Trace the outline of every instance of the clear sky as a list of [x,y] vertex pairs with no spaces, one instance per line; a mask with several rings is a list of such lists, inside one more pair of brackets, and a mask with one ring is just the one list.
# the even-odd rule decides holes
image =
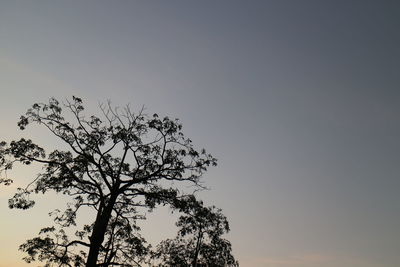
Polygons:
[[[400,1],[318,1],[284,1],[34,1],[1,1],[0,5],[0,140],[9,140],[22,136],[16,125],[19,116],[34,102],[46,100],[52,96],[62,99],[75,95],[83,98],[88,106],[95,108],[98,103],[110,99],[116,105],[132,104],[137,110],[144,104],[149,111],[181,118],[187,136],[219,158],[219,166],[206,173],[204,180],[212,190],[201,193],[203,199],[222,208],[230,221],[232,231],[229,236],[236,256],[243,267],[400,267],[400,87]],[[47,213],[58,202],[53,198],[43,198],[32,211],[16,211],[7,209],[7,199],[14,189],[1,187],[0,195],[0,267],[28,266],[21,261],[22,254],[17,253],[18,245],[48,224]],[[32,173],[32,168],[14,171],[17,185],[23,185]],[[158,221],[153,223],[160,235],[174,235],[163,229],[170,229]],[[46,135],[32,133],[39,144],[51,143]]]

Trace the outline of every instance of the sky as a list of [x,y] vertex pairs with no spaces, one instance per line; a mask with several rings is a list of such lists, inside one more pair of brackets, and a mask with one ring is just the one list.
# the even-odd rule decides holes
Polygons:
[[[204,147],[220,160],[218,167],[210,169],[202,178],[210,190],[199,193],[202,199],[221,208],[230,221],[231,231],[227,237],[232,242],[234,254],[243,267],[400,267],[400,151],[400,30],[400,5],[398,1],[287,0],[261,1],[122,1],[14,1],[2,0],[0,7],[0,139],[9,141],[25,135],[49,147],[57,142],[40,130],[19,131],[16,125],[19,117],[35,102],[43,102],[53,96],[61,100],[78,95],[96,115],[98,104],[110,100],[117,106],[130,105],[138,110],[144,105],[148,112],[180,118],[186,135],[199,147]],[[16,267],[37,266],[24,263],[17,246],[37,234],[40,228],[51,222],[46,213],[59,206],[60,196],[39,196],[37,207],[28,211],[8,210],[7,201],[17,187],[28,183],[38,169],[22,168],[14,171],[15,183],[12,187],[0,187],[0,267]],[[148,225],[152,229],[150,239],[173,236],[167,211],[160,211]]]

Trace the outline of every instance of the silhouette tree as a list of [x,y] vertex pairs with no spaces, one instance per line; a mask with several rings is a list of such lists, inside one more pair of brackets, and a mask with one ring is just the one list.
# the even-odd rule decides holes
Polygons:
[[153,255],[153,258],[161,260],[159,267],[166,266],[196,267],[204,266],[221,267],[230,266],[235,267],[239,265],[231,253],[232,251],[231,243],[227,240],[220,237],[229,231],[229,224],[226,217],[222,214],[221,210],[214,206],[208,207],[204,207],[202,201],[197,201],[193,196],[189,196],[184,201],[180,201],[178,207],[184,214],[180,216],[176,224],[180,228],[175,239],[167,239],[159,244],[156,251]]
[[[22,131],[30,124],[34,123],[43,126],[60,140],[65,149],[55,149],[48,153],[41,147],[29,139],[22,139],[8,143],[0,142],[0,166],[3,171],[11,170],[16,162],[28,165],[34,163],[43,165],[43,169],[26,188],[20,188],[9,202],[9,208],[27,209],[32,207],[35,202],[29,198],[32,193],[43,193],[54,191],[68,196],[70,201],[64,211],[57,210],[51,213],[55,225],[41,229],[38,237],[28,240],[19,247],[28,254],[24,259],[28,262],[37,260],[44,261],[46,266],[139,266],[145,262],[151,248],[140,235],[136,220],[145,219],[144,211],[153,209],[160,204],[181,205],[181,211],[187,211],[189,215],[181,217],[178,223],[181,238],[191,233],[197,237],[194,241],[195,248],[194,265],[199,261],[217,261],[217,257],[230,250],[230,243],[218,238],[221,233],[228,230],[226,218],[211,209],[201,207],[197,202],[190,201],[183,205],[189,198],[180,191],[178,186],[189,183],[198,189],[203,188],[199,179],[209,166],[216,166],[216,159],[204,150],[195,150],[190,139],[184,136],[180,122],[167,117],[161,118],[156,114],[150,116],[141,111],[136,115],[127,107],[121,110],[112,107],[110,103],[101,106],[101,116],[85,116],[82,100],[76,96],[62,104],[52,97],[48,103],[35,103],[17,123]],[[78,211],[87,207],[95,212],[94,222],[78,227],[76,223]],[[1,178],[0,183],[9,184],[13,181],[8,178]],[[207,245],[204,241],[206,234],[211,241]],[[71,234],[71,230],[76,228],[76,232]],[[221,254],[215,250],[222,248]]]

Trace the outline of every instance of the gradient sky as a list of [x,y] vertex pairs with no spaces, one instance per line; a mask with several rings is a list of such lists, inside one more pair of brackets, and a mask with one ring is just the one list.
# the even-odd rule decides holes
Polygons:
[[[232,231],[229,235],[235,254],[243,267],[400,267],[400,88],[400,5],[398,1],[306,1],[64,1],[1,1],[0,6],[0,140],[10,140],[26,133],[43,145],[54,142],[35,130],[21,133],[16,126],[17,119],[34,102],[45,101],[51,96],[62,99],[75,95],[82,97],[93,111],[98,103],[110,99],[116,105],[130,104],[138,110],[144,104],[148,111],[180,118],[186,134],[200,147],[204,147],[219,159],[219,165],[204,176],[204,181],[212,190],[200,194],[207,204],[214,204],[222,208],[230,221]],[[33,169],[17,169],[12,176],[17,178],[14,186],[0,189],[0,267],[29,266],[21,261],[17,246],[48,224],[47,212],[59,203],[55,196],[41,198],[37,207],[29,211],[16,211],[7,209],[7,201],[16,186],[26,184]],[[172,229],[159,220],[150,224],[158,237],[175,235],[163,229]],[[161,212],[157,218],[164,218],[168,212]]]

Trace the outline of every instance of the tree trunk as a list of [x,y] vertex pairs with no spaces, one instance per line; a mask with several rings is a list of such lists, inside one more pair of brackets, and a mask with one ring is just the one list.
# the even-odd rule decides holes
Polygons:
[[110,199],[105,208],[104,208],[96,219],[90,239],[90,245],[88,257],[86,263],[86,267],[96,267],[97,263],[98,257],[102,243],[103,243],[108,224],[111,217],[112,211],[118,195],[111,194]]
[[202,238],[203,234],[201,226],[200,226],[198,235],[196,245],[194,256],[193,263],[192,262],[193,267],[197,267],[198,258],[201,246]]

